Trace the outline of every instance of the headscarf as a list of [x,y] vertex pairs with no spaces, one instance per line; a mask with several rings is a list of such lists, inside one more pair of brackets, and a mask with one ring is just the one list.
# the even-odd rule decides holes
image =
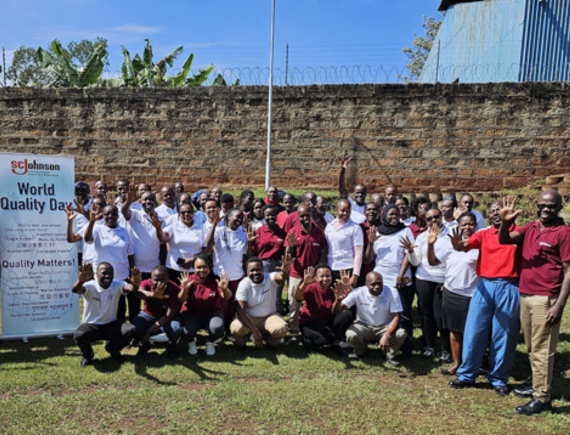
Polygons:
[[389,224],[387,220],[387,213],[393,209],[398,209],[399,212],[398,207],[394,204],[388,204],[384,209],[382,217],[382,224],[378,228],[378,232],[382,235],[390,235],[398,232],[407,227],[406,225],[399,221],[397,225],[394,226]]

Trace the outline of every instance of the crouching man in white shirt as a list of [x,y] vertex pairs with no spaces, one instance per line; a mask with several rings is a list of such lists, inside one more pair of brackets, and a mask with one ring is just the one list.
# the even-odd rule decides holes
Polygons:
[[136,266],[132,270],[131,284],[113,280],[114,272],[110,262],[100,262],[97,268],[96,279],[94,277],[92,265],[88,263],[80,267],[79,278],[72,286],[72,292],[81,295],[84,300],[83,322],[74,333],[74,338],[82,353],[81,367],[92,364],[94,355],[91,343],[98,340],[108,340],[105,348],[116,362],[122,363],[123,359],[120,354],[121,350],[128,345],[134,335],[136,329],[134,325],[117,321],[117,314],[120,296],[129,293],[137,293],[141,280],[141,273]]
[[387,362],[395,367],[399,366],[399,362],[395,360],[396,353],[404,343],[406,336],[404,329],[399,328],[400,314],[403,310],[398,293],[392,291],[388,286],[384,286],[381,274],[374,272],[367,273],[365,286],[354,289],[343,300],[341,305],[343,309],[356,306],[356,322],[346,331],[346,340],[354,349],[353,359],[362,358],[368,353],[368,344],[377,342],[380,349],[386,356]]
[[288,326],[284,319],[276,313],[276,297],[278,288],[288,276],[291,266],[292,259],[289,253],[282,257],[282,266],[277,268],[279,272],[269,273],[264,273],[263,264],[259,258],[255,257],[250,258],[246,264],[247,277],[241,281],[236,292],[237,310],[237,318],[230,324],[230,330],[236,341],[237,350],[244,350],[249,334],[252,334],[255,346],[262,347],[264,335],[268,349],[274,349],[284,339],[288,332]]

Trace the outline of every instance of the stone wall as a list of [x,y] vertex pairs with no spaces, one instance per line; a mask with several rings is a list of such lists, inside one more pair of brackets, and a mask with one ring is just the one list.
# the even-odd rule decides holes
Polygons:
[[[563,83],[510,83],[477,85],[358,85],[279,87],[275,89],[272,155],[272,183],[282,188],[293,187],[334,188],[337,182],[339,157],[347,150],[355,158],[348,175],[347,183],[366,182],[373,190],[392,183],[409,192],[490,191],[529,184],[552,174],[570,172],[570,86]],[[180,180],[189,188],[218,185],[237,188],[263,186],[265,168],[267,87],[203,87],[188,89],[92,89],[82,90],[0,89],[0,151],[71,155],[76,157],[76,178],[90,180],[103,177],[111,183],[121,176],[158,186]]]

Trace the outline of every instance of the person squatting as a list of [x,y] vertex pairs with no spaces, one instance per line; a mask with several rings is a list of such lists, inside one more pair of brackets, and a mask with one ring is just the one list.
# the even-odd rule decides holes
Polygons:
[[145,358],[151,347],[151,337],[162,332],[167,336],[167,354],[174,358],[182,341],[190,355],[198,354],[198,332],[206,331],[205,354],[212,357],[222,339],[232,341],[238,351],[248,351],[247,342],[273,350],[283,343],[301,343],[308,352],[329,351],[355,359],[367,358],[371,345],[378,347],[389,365],[397,367],[414,353],[412,306],[415,296],[421,321],[421,358],[449,365],[440,372],[453,377],[448,386],[457,389],[473,387],[485,358],[488,362],[487,379],[499,396],[509,395],[508,380],[521,327],[532,368],[532,385],[513,389],[515,395],[531,399],[515,409],[522,414],[534,414],[550,409],[553,366],[562,315],[570,289],[570,228],[559,218],[563,197],[553,189],[542,192],[536,201],[538,221],[517,227],[515,201],[508,197],[489,205],[487,228],[482,215],[473,209],[474,196],[446,197],[439,208],[424,196],[409,202],[393,185],[367,199],[367,186],[358,183],[350,196],[344,176],[352,157],[345,155],[340,159],[339,194],[335,217],[329,213],[327,199],[306,191],[299,200],[271,185],[263,198],[255,198],[252,191],[243,191],[237,200],[217,187],[188,194],[181,183],[160,188],[161,205],[148,184],[132,186],[124,178],[116,184],[117,198],[113,198],[105,181],[97,181],[93,197],[86,182],[75,183],[75,207],[66,207],[68,243],[79,243],[79,278],[71,290],[85,299],[82,323],[73,336],[82,353],[81,366],[93,364],[92,341],[107,340],[105,348],[114,360],[122,362],[121,350],[130,345],[138,346],[137,358]]

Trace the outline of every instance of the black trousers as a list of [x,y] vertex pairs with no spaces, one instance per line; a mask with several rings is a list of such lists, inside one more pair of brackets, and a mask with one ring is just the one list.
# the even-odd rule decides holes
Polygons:
[[404,343],[401,348],[402,354],[410,354],[413,349],[413,324],[412,309],[414,297],[416,290],[413,284],[405,287],[398,289],[403,311],[400,317],[400,327],[404,329],[407,335]]
[[443,328],[443,316],[442,303],[443,299],[442,284],[423,280],[417,278],[416,283],[418,298],[418,304],[421,308],[422,328],[424,346],[435,349],[435,342],[437,334],[439,331],[441,342],[441,350],[450,352],[449,331]]
[[352,310],[349,309],[332,316],[324,323],[313,321],[303,322],[300,326],[300,331],[305,339],[307,339],[312,346],[318,347],[340,341],[345,340],[345,335],[348,328],[354,323],[355,315]]
[[98,325],[100,324],[85,323],[79,326],[79,328],[75,331],[73,336],[76,343],[80,349],[83,357],[92,361],[93,355],[92,342],[100,340],[107,340],[106,350],[110,352],[115,351],[119,352],[126,347],[134,336],[136,329],[134,325],[122,322],[117,320],[106,324]]

